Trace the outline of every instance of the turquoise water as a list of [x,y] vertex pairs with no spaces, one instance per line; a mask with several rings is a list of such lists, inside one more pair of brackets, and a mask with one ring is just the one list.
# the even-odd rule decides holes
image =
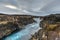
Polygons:
[[33,23],[26,26],[26,28],[20,31],[9,36],[3,39],[4,40],[28,40],[31,36],[32,35],[40,29],[39,26],[39,18],[35,18],[35,19],[37,22],[38,23]]

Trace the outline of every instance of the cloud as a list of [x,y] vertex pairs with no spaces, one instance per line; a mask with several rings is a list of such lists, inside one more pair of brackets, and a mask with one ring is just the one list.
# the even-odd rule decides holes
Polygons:
[[[0,0],[0,12],[7,13],[7,14],[10,14],[11,13],[11,14],[26,14],[26,15],[29,14],[29,15],[43,15],[43,14],[47,14],[47,13],[49,14],[47,11],[51,11],[51,12],[55,10],[55,11],[59,11],[60,10],[60,6],[56,4],[60,4],[60,1],[59,0]],[[51,10],[52,10],[52,11]]]
[[45,11],[46,12],[51,11],[49,12],[54,11],[60,11],[60,0],[55,0],[51,2],[42,8],[41,11]]
[[12,5],[6,5],[4,6],[12,9],[16,9],[18,8]]

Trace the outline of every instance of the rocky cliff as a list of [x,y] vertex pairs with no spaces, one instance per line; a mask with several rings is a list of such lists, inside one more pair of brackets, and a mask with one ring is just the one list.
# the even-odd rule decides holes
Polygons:
[[41,17],[40,27],[43,29],[41,29],[36,33],[33,35],[32,34],[32,38],[29,40],[60,40],[60,14],[53,14],[49,15]]
[[0,14],[0,38],[4,38],[3,37],[8,35],[17,30],[20,30],[24,28],[24,26],[32,23],[36,21],[32,18],[35,18],[35,16],[32,16],[28,15],[30,16],[24,15],[10,15]]

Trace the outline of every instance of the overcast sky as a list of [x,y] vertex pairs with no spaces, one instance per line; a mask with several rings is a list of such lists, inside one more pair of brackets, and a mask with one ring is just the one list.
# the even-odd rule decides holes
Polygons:
[[1,13],[14,14],[24,14],[37,15],[41,15],[50,13],[59,12],[60,12],[60,0],[0,0],[0,13],[3,12]]

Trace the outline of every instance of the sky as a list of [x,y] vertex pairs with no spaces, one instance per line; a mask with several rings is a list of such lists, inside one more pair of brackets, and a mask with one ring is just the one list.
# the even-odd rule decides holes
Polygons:
[[44,14],[45,15],[53,13],[60,13],[60,7],[59,3],[60,5],[60,0],[0,0],[0,13],[11,14],[21,14],[19,15],[23,14],[30,15],[35,15],[39,16]]

